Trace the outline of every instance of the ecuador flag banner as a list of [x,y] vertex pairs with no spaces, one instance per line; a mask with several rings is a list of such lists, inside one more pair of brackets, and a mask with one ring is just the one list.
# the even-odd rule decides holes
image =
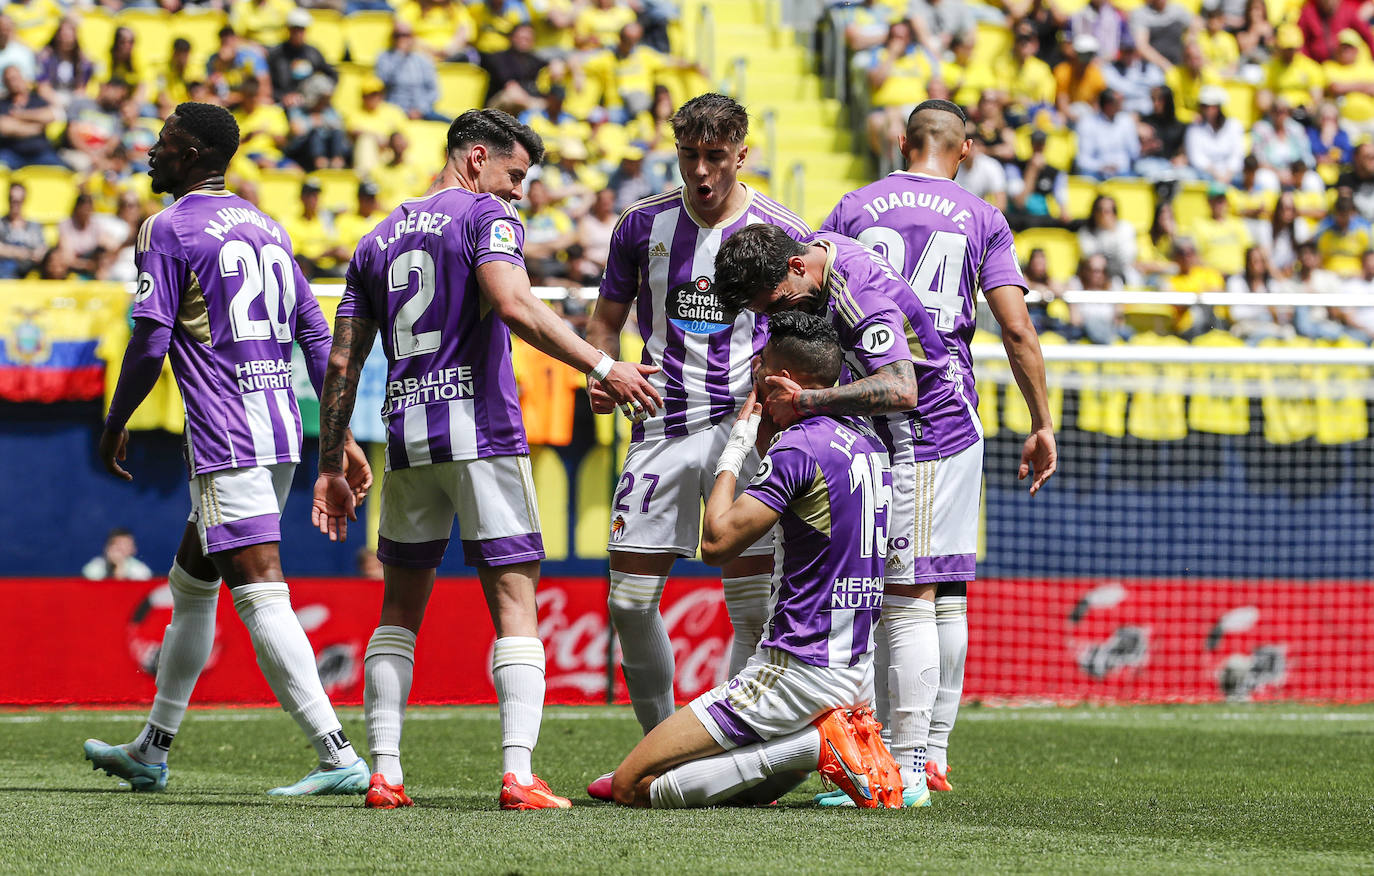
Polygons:
[[73,283],[13,281],[0,283],[0,399],[17,402],[50,402],[99,399],[104,389],[104,364],[97,356],[98,341],[110,325],[126,319],[131,299],[121,284],[87,282]]

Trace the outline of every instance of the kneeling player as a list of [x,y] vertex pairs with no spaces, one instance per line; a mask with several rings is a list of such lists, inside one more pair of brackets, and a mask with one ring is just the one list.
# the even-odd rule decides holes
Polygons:
[[[659,808],[707,806],[726,801],[765,803],[792,789],[817,768],[866,809],[883,803],[901,806],[896,766],[881,744],[871,714],[873,632],[880,613],[890,486],[888,453],[871,429],[861,421],[823,416],[806,419],[781,432],[767,419],[757,443],[763,448],[776,436],[751,485],[735,500],[737,474],[759,431],[760,409],[751,393],[717,466],[715,486],[706,504],[701,552],[708,563],[719,565],[732,559],[776,525],[780,544],[762,642],[742,670],[729,681],[701,696],[653,729],[614,772],[613,797],[622,804]],[[776,316],[756,371],[756,387],[769,375],[785,375],[805,386],[823,388],[838,380],[842,360],[837,333],[825,319],[794,311]]]

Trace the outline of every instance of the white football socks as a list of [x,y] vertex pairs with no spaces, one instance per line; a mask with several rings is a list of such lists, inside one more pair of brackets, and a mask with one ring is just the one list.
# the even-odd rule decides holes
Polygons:
[[278,701],[306,733],[315,748],[321,768],[345,767],[358,757],[345,735],[320,681],[313,649],[290,604],[289,593],[286,582],[263,582],[244,585],[231,590],[236,610],[249,631],[259,666]]
[[517,782],[526,786],[533,781],[531,756],[538,739],[545,693],[545,656],[542,641],[537,637],[508,637],[497,638],[493,649],[492,672],[499,705],[503,751],[503,772],[514,773]]
[[933,706],[928,745],[928,756],[939,768],[942,773],[948,768],[948,741],[958,713],[963,688],[968,641],[967,597],[940,597],[935,600],[935,608],[940,656],[940,679],[938,693]]
[[723,801],[777,774],[814,770],[818,767],[821,741],[820,731],[814,727],[808,727],[790,735],[743,747],[683,764],[668,771],[653,781],[649,787],[652,808],[678,808],[710,806]]
[[892,741],[892,732],[890,708],[889,683],[891,661],[885,622],[886,618],[886,610],[879,620],[874,637],[875,647],[873,661],[874,670],[873,685],[873,704],[875,716],[882,726],[881,735],[885,745],[891,749]]
[[731,678],[741,670],[758,647],[768,615],[768,608],[771,591],[771,574],[722,579],[725,604],[733,629],[733,633],[727,678]]
[[675,711],[674,686],[675,667],[673,649],[658,605],[668,577],[631,574],[612,570],[609,610],[619,637],[622,655],[622,665],[627,687],[637,719],[646,734]]
[[159,651],[155,698],[146,725],[130,748],[132,755],[146,763],[165,763],[173,739],[183,719],[196,683],[209,657],[213,646],[220,579],[206,581],[193,577],[174,561],[168,577],[172,600],[172,616]]
[[381,773],[388,784],[403,784],[403,776],[399,750],[406,706],[413,679],[416,633],[402,626],[382,625],[375,630],[369,641],[364,658],[364,707],[367,724],[368,748],[374,760],[373,773]]
[[891,719],[891,751],[901,770],[904,787],[914,787],[919,779],[924,781],[924,764],[932,710],[939,683],[939,646],[933,601],[906,597],[884,595],[882,632],[887,636],[890,658],[888,679]]

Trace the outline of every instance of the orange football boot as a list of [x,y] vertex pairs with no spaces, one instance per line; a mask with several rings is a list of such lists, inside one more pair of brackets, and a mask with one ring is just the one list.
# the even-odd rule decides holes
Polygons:
[[371,776],[369,786],[365,798],[365,808],[389,809],[414,806],[413,800],[405,793],[403,784],[391,784],[386,781],[382,773],[375,773]]
[[514,773],[506,773],[503,777],[503,784],[500,796],[500,809],[507,810],[563,809],[571,808],[571,801],[553,793],[547,784],[537,776],[533,776],[533,783],[524,786],[517,782]]
[[925,768],[928,790],[933,791],[950,791],[954,790],[948,779],[948,774],[952,769],[947,766],[944,772],[940,771],[938,765],[928,759]]
[[881,735],[882,726],[871,707],[864,706],[854,711],[850,716],[858,740],[863,745],[870,764],[878,775],[880,784],[874,792],[882,807],[898,809],[902,808],[902,797],[903,787],[899,768],[883,741]]
[[872,790],[881,784],[864,755],[864,747],[860,742],[846,710],[832,709],[811,722],[820,730],[821,740],[818,770],[823,778],[843,791],[860,808],[878,808],[879,804]]

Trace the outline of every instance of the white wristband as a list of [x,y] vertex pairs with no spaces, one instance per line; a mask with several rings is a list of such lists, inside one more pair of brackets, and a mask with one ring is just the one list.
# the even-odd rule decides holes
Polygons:
[[718,460],[715,470],[717,477],[726,470],[738,477],[744,461],[754,446],[761,417],[761,414],[752,414],[746,421],[736,421],[732,429],[729,439]]
[[588,373],[588,376],[600,382],[605,380],[609,375],[616,362],[613,358],[603,352],[601,359]]

